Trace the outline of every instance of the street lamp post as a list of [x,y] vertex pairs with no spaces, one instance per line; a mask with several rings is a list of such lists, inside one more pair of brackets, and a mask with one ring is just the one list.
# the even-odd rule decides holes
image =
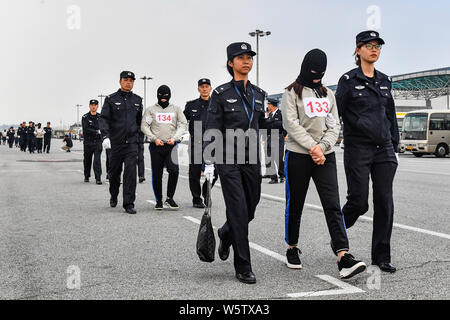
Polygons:
[[256,41],[257,47],[256,45],[257,61],[257,78],[256,83],[257,81],[257,86],[259,86],[259,38],[262,37],[271,35],[271,33],[272,32],[268,31],[265,32],[258,29],[256,29],[255,32],[251,32],[248,34],[252,37],[256,37]]
[[108,96],[101,94],[97,96],[101,99],[100,104],[101,108],[103,105],[103,98],[104,98]]
[[146,108],[146,81],[149,80],[153,79],[153,78],[145,76],[140,78],[140,79],[144,80],[144,111]]
[[77,123],[76,123],[78,126],[79,122],[79,108],[83,105],[78,104],[76,105],[77,109]]

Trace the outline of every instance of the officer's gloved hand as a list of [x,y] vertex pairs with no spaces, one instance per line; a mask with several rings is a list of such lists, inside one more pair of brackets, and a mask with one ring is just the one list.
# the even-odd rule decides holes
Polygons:
[[214,169],[214,164],[209,164],[205,165],[204,175],[207,180],[212,184],[215,177],[214,175],[215,167]]
[[105,138],[103,141],[102,145],[104,149],[111,149],[111,143],[109,138]]
[[329,129],[333,129],[336,125],[337,123],[332,114],[330,112],[328,115],[327,113],[326,121],[326,125]]

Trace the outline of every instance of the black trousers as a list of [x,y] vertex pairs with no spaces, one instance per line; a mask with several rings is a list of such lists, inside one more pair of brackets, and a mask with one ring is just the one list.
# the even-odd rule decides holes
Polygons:
[[139,143],[138,146],[138,154],[137,158],[138,172],[138,176],[141,178],[145,178],[145,171],[144,152],[144,145],[143,143]]
[[48,138],[44,137],[44,142],[43,151],[49,153],[50,149],[51,142],[51,138]]
[[110,177],[111,161],[112,153],[111,149],[107,149],[105,150],[106,152],[106,167],[107,175],[108,179]]
[[27,137],[21,136],[19,144],[20,144],[20,147],[21,151],[25,152],[27,147]]
[[[194,142],[191,141],[189,151],[190,162],[189,165],[189,185],[190,189],[193,199],[193,203],[197,203],[202,202],[201,196],[202,194],[205,200],[207,191],[206,188],[207,186],[206,179],[202,186],[200,182],[201,178],[201,173],[203,169],[203,157],[199,158],[201,163],[195,163],[194,150],[199,150],[199,152],[202,152],[202,147],[201,143],[194,148]],[[218,178],[216,170],[215,173],[215,178],[213,181],[212,185],[213,187]]]
[[27,141],[28,143],[28,149],[30,153],[34,153],[35,149],[35,144],[36,146],[35,139],[34,137],[28,137]]
[[14,138],[12,138],[8,140],[8,142],[9,148],[13,148],[14,140]]
[[[285,177],[284,162],[284,154],[285,154],[284,150],[285,142],[284,138],[282,134],[280,134],[278,142],[278,146],[276,145],[272,146],[272,140],[270,135],[268,136],[267,141],[267,149],[268,159],[269,161],[265,168],[269,168],[275,164],[277,168],[277,171],[271,173],[272,177],[272,179],[277,179],[277,177],[283,178]],[[278,148],[278,156],[275,155],[274,148]],[[278,172],[278,177],[277,175]]]
[[286,179],[286,212],[285,216],[286,230],[285,229],[287,245],[294,246],[298,244],[301,217],[311,177],[315,184],[321,203],[323,207],[328,228],[332,241],[333,246],[337,252],[346,250],[350,250],[343,217],[340,206],[335,153],[326,155],[326,161],[324,165],[320,166],[314,162],[309,154],[303,154],[287,151],[285,159]]
[[43,143],[43,138],[36,138],[36,143],[37,151],[38,153],[42,153]]
[[94,158],[93,164],[93,168],[96,181],[100,181],[102,173],[101,162],[102,145],[101,140],[97,142],[85,142],[84,145],[84,174],[85,178],[89,178],[91,176],[92,158]]
[[343,211],[347,228],[352,227],[359,217],[367,212],[369,208],[368,200],[369,194],[369,174],[372,179],[374,214],[372,244],[372,263],[378,264],[382,262],[391,262],[391,251],[390,242],[392,231],[394,210],[393,195],[393,182],[398,165],[392,144],[384,146],[365,146],[345,145],[344,154],[344,163],[348,188],[347,197],[347,203],[343,206]]
[[110,177],[110,188],[109,188],[112,199],[117,199],[119,192],[120,182],[122,170],[124,166],[123,179],[123,206],[125,209],[134,207],[135,197],[136,197],[137,167],[137,142],[132,144],[113,145],[110,154],[110,169],[109,173]]
[[241,273],[252,271],[248,235],[248,224],[254,219],[256,208],[260,200],[261,192],[261,181],[262,181],[260,164],[252,165],[240,165],[222,164],[216,166],[221,182],[222,190],[226,208],[226,223],[218,230],[220,239],[226,243],[232,245],[234,253],[234,265],[236,272]]
[[167,189],[167,198],[173,198],[175,193],[178,180],[179,172],[178,157],[176,144],[175,146],[167,145],[161,146],[157,146],[152,142],[149,147],[150,154],[151,158],[152,178],[153,189],[155,197],[156,202],[162,201],[162,186],[163,170],[165,166],[169,174]]

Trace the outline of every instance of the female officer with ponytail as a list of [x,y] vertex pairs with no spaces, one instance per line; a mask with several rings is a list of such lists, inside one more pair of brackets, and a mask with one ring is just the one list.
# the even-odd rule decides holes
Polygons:
[[342,210],[344,215],[347,228],[352,227],[360,216],[368,212],[369,182],[369,174],[373,183],[373,194],[374,212],[372,246],[372,264],[379,266],[382,271],[393,273],[397,270],[391,263],[391,253],[390,240],[392,231],[394,210],[393,195],[393,182],[398,164],[398,151],[399,135],[394,100],[391,94],[392,85],[391,80],[388,76],[375,69],[375,64],[379,59],[382,46],[385,42],[376,31],[363,31],[356,36],[356,45],[355,56],[358,67],[343,75],[339,81],[336,96],[339,113],[343,120],[345,145],[344,154],[344,161],[348,190],[347,202]]

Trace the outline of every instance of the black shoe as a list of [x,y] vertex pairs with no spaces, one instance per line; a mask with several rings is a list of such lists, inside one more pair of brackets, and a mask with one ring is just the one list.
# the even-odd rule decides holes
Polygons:
[[240,273],[236,273],[236,278],[241,282],[247,284],[255,284],[256,282],[256,278],[253,272],[249,271],[250,272]]
[[135,214],[138,212],[133,208],[135,207],[128,207],[130,208],[125,208],[126,213],[131,214]]
[[228,259],[230,252],[230,245],[221,239],[219,235],[220,244],[219,242],[218,252],[219,256],[222,261],[226,261]]
[[268,183],[271,184],[278,184],[278,179],[273,179]]
[[155,209],[158,210],[163,210],[163,205],[162,201],[158,201],[155,206]]
[[85,178],[84,181],[85,183],[89,183],[89,178]]
[[118,203],[117,199],[110,199],[110,205],[113,209],[114,208],[116,207]]
[[288,268],[293,269],[302,269],[302,266],[301,261],[299,256],[301,253],[300,249],[296,247],[287,250],[286,255],[287,260],[286,261]]
[[171,209],[178,209],[179,207],[172,198],[167,198],[164,204],[168,206]]
[[347,253],[341,258],[341,259],[338,263],[338,267],[340,275],[340,278],[344,279],[348,279],[366,270],[366,265],[364,262],[356,260],[351,254]]
[[146,179],[143,177],[139,177],[139,183],[143,183]]
[[101,180],[97,180],[96,183],[98,185],[102,185],[103,184]]
[[380,269],[385,272],[391,273],[395,273],[396,271],[396,267],[391,264],[392,263],[387,262],[383,262],[379,264],[377,264]]
[[199,201],[193,202],[193,207],[195,208],[204,209],[205,207],[205,206],[201,200]]

